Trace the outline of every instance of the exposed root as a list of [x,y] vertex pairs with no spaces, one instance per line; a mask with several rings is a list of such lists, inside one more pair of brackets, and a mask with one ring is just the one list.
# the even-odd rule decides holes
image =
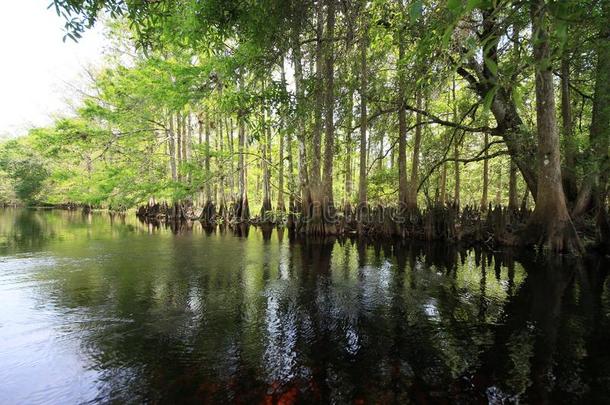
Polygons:
[[533,217],[528,223],[521,233],[520,244],[526,246],[532,246],[558,253],[569,253],[578,255],[584,253],[584,248],[571,220],[566,220],[556,219],[549,222],[538,219]]
[[[554,220],[551,224],[533,217],[527,209],[516,210],[498,206],[491,207],[485,212],[477,208],[467,206],[460,212],[456,206],[435,205],[425,210],[416,209],[401,211],[396,207],[378,206],[371,210],[368,205],[359,206],[354,209],[344,207],[337,216],[333,205],[309,198],[303,208],[295,203],[286,215],[279,216],[270,222],[250,217],[247,198],[241,203],[221,204],[217,211],[213,202],[207,201],[199,216],[192,214],[193,208],[188,202],[177,202],[171,206],[166,203],[150,203],[139,208],[136,215],[144,221],[155,223],[161,221],[170,222],[199,219],[206,229],[221,224],[228,225],[239,235],[247,234],[247,225],[259,225],[267,231],[275,226],[287,228],[292,235],[299,234],[312,238],[346,235],[356,235],[367,237],[397,238],[431,241],[438,240],[469,245],[478,244],[493,248],[500,246],[534,246],[547,251],[580,254],[585,250],[571,220]],[[598,249],[610,251],[610,223],[607,212],[600,210],[595,217],[588,221],[578,222],[581,228]]]

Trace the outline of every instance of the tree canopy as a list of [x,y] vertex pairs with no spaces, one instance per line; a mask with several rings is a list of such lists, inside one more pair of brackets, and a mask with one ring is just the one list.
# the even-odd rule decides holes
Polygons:
[[[66,39],[78,40],[93,24],[106,23],[110,39],[118,44],[105,67],[91,73],[91,84],[75,117],[60,119],[50,128],[35,129],[26,137],[5,144],[1,169],[16,181],[12,197],[4,190],[4,200],[66,202],[124,209],[163,201],[187,211],[202,208],[201,218],[207,221],[244,221],[269,215],[296,223],[308,219],[298,228],[309,234],[338,234],[337,211],[344,221],[366,222],[376,206],[392,207],[392,215],[403,219],[420,208],[469,206],[486,213],[491,204],[535,209],[518,240],[578,252],[580,244],[574,225],[595,217],[597,239],[607,237],[608,153],[610,134],[609,70],[610,6],[608,0],[529,1],[283,0],[236,1],[232,0],[56,0],[50,5],[64,18]],[[406,235],[405,225],[385,224],[384,233]]]

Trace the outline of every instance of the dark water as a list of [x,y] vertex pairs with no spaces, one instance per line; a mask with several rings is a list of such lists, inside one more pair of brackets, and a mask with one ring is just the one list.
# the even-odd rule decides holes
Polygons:
[[544,262],[530,258],[517,258],[507,252],[462,251],[446,246],[366,244],[351,240],[321,243],[291,241],[287,233],[273,231],[270,235],[252,227],[247,237],[237,237],[230,231],[206,234],[199,224],[178,229],[148,227],[135,219],[54,211],[0,210],[0,404],[111,402],[196,403],[492,403],[610,403],[610,285],[608,260],[597,258]]

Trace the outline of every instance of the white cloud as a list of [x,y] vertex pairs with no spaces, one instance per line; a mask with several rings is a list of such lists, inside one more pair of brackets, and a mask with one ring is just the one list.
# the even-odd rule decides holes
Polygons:
[[63,19],[57,16],[54,9],[46,9],[51,0],[0,0],[0,136],[16,136],[21,135],[33,126],[49,125],[53,115],[69,112],[65,100],[70,88],[66,83],[78,83],[84,67],[99,64],[102,60],[105,40],[102,27],[96,27],[86,32],[77,44],[69,39],[63,42]]

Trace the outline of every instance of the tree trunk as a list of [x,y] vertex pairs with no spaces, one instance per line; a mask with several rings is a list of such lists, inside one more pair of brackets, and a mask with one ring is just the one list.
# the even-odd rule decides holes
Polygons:
[[509,201],[508,208],[513,211],[517,210],[519,207],[519,198],[517,188],[517,175],[518,169],[515,163],[511,160],[510,166],[509,183]]
[[325,219],[329,221],[326,225],[326,233],[334,234],[334,221],[335,211],[333,193],[333,169],[334,147],[334,54],[335,7],[335,0],[326,0],[327,6],[325,44],[325,75],[325,138],[324,161],[324,177],[323,181],[324,193],[324,197],[323,201],[324,207]]
[[[319,0],[316,7],[317,21],[316,43],[315,56],[315,82],[314,87],[315,95],[314,118],[311,146],[312,151],[311,156],[311,184],[312,188],[316,189],[320,187],[321,173],[321,149],[322,127],[323,126],[322,117],[324,103],[323,48],[323,27],[324,23],[323,12],[323,1]],[[320,190],[316,190],[318,193]]]
[[365,208],[367,204],[367,180],[366,176],[367,156],[367,128],[368,124],[367,109],[367,97],[368,75],[367,60],[368,38],[368,26],[365,13],[362,16],[362,34],[360,48],[360,135],[359,158],[359,179],[358,202],[359,207],[358,212]]
[[554,93],[550,44],[547,24],[545,20],[545,0],[532,0],[531,8],[533,47],[536,75],[535,79],[538,146],[538,176],[536,206],[523,234],[522,241],[526,244],[542,245],[555,251],[568,251],[580,253],[583,249],[568,212],[562,184],[559,139],[556,122]]
[[[419,158],[422,134],[421,114],[417,113],[416,116],[416,120],[415,137],[413,141],[413,149],[412,162],[411,175],[409,187],[409,195],[407,204],[407,208],[411,210],[417,210],[417,194],[419,182],[419,178],[418,174],[419,170]],[[422,109],[421,89],[416,96],[416,106],[418,109]]]
[[499,165],[498,170],[498,178],[496,191],[495,204],[496,206],[500,206],[502,202],[502,193],[504,189],[503,182],[503,178],[502,165]]
[[[200,114],[196,116],[197,120],[197,125],[198,145],[200,151],[204,146],[204,141],[203,137],[204,129],[204,119],[202,115],[204,113],[200,113]],[[205,184],[198,188],[198,204],[203,207],[205,204]],[[198,168],[205,173],[205,166],[204,162],[206,157],[198,154]]]
[[176,150],[177,158],[178,176],[178,181],[182,181],[182,175],[183,169],[182,165],[183,161],[182,150],[182,122],[180,113],[176,113]]
[[212,201],[211,188],[210,186],[211,182],[210,157],[210,117],[207,113],[204,119],[205,119],[205,165],[206,182],[205,193],[206,203]]
[[[240,107],[238,114],[238,136],[239,140],[238,147],[239,158],[238,162],[239,178],[239,200],[235,214],[238,221],[243,222],[249,221],[250,217],[249,207],[247,193],[247,169],[245,155],[245,149],[247,145],[245,127],[245,111]],[[240,91],[243,91],[244,82],[243,72],[240,71],[240,74],[238,86]]]
[[[227,200],[225,195],[227,180],[224,173],[220,173],[219,178],[219,192],[217,196],[217,200],[218,214],[224,221],[228,220]],[[221,123],[225,122],[215,140],[216,146],[218,153],[215,160],[217,169],[223,167],[227,164],[222,161],[225,151],[223,137],[223,128],[228,133],[228,129],[226,124],[227,120],[221,118]],[[232,165],[229,165],[231,171],[230,176],[232,176]]]
[[[279,138],[279,148],[278,155],[279,153],[278,166],[278,191],[277,210],[281,212],[285,212],[284,195],[284,147],[285,139],[284,141],[285,134],[284,121],[283,117],[280,111],[280,122],[279,129],[277,133]],[[282,59],[280,69],[280,77],[283,88],[285,89],[286,84],[283,56]]]
[[488,201],[489,179],[489,161],[488,157],[489,153],[488,154],[489,140],[489,134],[485,133],[484,138],[484,150],[483,173],[483,178],[482,195],[481,202],[480,206],[482,211],[486,211],[488,208]]
[[169,128],[167,132],[168,138],[168,150],[170,161],[170,170],[172,181],[175,182],[178,180],[177,174],[176,153],[176,144],[175,131],[173,119],[172,115],[170,113],[169,120]]
[[398,70],[398,100],[397,98],[399,131],[398,136],[398,165],[399,187],[399,204],[403,205],[407,203],[408,195],[407,170],[406,153],[406,145],[407,129],[405,104],[406,90],[405,42],[403,29],[399,33],[398,43],[399,47],[399,54],[397,70]]
[[610,6],[609,2],[604,2],[600,33],[597,42],[597,56],[596,79],[594,94],[592,120],[590,132],[594,172],[594,202],[597,210],[596,217],[598,230],[597,235],[598,242],[603,243],[606,249],[610,250],[610,224],[607,216],[606,207],[608,177],[610,173],[610,158],[608,154],[610,139]]
[[[191,156],[191,147],[192,135],[191,116],[190,111],[183,116],[183,126],[184,130],[183,139],[183,153],[185,160],[185,162],[189,163]],[[190,185],[191,175],[191,170],[187,168],[186,179]]]
[[[217,113],[215,120],[214,143],[214,150],[218,153],[218,139],[223,137],[222,136],[223,127],[222,122],[222,117],[220,113]],[[211,194],[210,201],[215,205],[218,201],[218,190],[221,183],[217,182],[213,182],[213,189],[211,190]],[[211,139],[209,143],[209,148],[212,148]],[[216,157],[216,166],[218,169],[218,160]],[[211,170],[209,178],[211,180],[212,175]],[[211,156],[210,159],[211,162]]]
[[298,145],[298,153],[299,157],[297,163],[299,184],[299,188],[301,195],[300,202],[301,213],[306,217],[306,204],[309,199],[309,175],[307,165],[307,155],[306,140],[304,122],[301,109],[304,103],[303,71],[302,68],[302,55],[300,41],[300,31],[301,15],[297,14],[295,17],[292,42],[292,61],[294,69],[294,76],[296,99],[297,108],[296,121],[296,134]]
[[324,59],[323,34],[324,24],[323,1],[318,1],[316,8],[317,19],[316,40],[315,65],[316,74],[315,93],[316,100],[314,110],[314,125],[312,137],[312,150],[310,180],[309,192],[307,197],[305,219],[305,233],[312,235],[323,235],[327,234],[325,216],[325,212],[326,204],[324,200],[325,188],[321,178],[321,139],[323,122],[322,121],[322,114],[325,103]]
[[440,183],[440,204],[445,205],[447,202],[447,164],[443,163],[441,168]]
[[230,172],[229,175],[229,189],[231,202],[236,202],[235,189],[235,184],[234,151],[234,134],[233,129],[234,129],[232,117],[228,119],[227,132],[227,146],[230,158],[229,161]]
[[[458,208],[460,205],[460,193],[461,189],[460,178],[460,169],[459,165],[460,151],[460,141],[459,136],[457,130],[454,133],[454,184],[454,203]],[[452,100],[453,120],[457,122],[458,119],[456,93],[456,85],[455,76],[454,74],[452,84]]]
[[516,106],[511,98],[504,89],[499,89],[493,102],[491,110],[503,134],[502,138],[506,145],[511,158],[513,158],[521,173],[529,189],[533,196],[537,196],[537,181],[538,179],[536,166],[531,163],[536,161],[535,147],[532,145],[533,141],[527,132],[523,129],[525,125],[519,115]]
[[270,115],[265,104],[264,103],[262,114],[262,130],[261,145],[263,177],[262,181],[263,189],[263,199],[260,216],[263,222],[270,222],[269,212],[272,211],[270,181],[271,183],[270,174],[271,144],[271,136]]
[[[456,70],[470,85],[476,92],[482,101],[494,90],[494,96],[490,108],[510,155],[515,161],[525,181],[533,196],[537,196],[537,175],[536,166],[531,163],[536,160],[534,139],[528,131],[524,130],[526,126],[520,116],[510,90],[505,88],[498,82],[497,69],[491,69],[486,63],[483,67],[477,66],[475,75],[461,67]],[[481,49],[485,59],[489,60],[498,67],[497,46],[500,37],[497,33],[501,31],[497,21],[498,11],[493,7],[482,9],[483,19],[483,32],[481,36]],[[479,65],[473,58],[473,65]]]
[[377,171],[381,173],[383,169],[384,147],[384,133],[380,131],[379,136],[379,141],[376,161],[377,159]]
[[576,148],[573,131],[572,104],[570,86],[570,63],[568,54],[564,53],[561,62],[561,103],[562,125],[563,140],[565,159],[562,171],[563,184],[567,200],[571,202],[575,201],[577,193],[575,166],[575,160]]
[[205,202],[201,216],[201,220],[208,224],[214,221],[215,209],[213,201],[211,186],[210,153],[210,114],[206,113],[204,118],[205,122],[205,156],[204,160],[205,170]]
[[456,206],[460,207],[460,197],[461,199],[460,193],[461,189],[460,176],[460,164],[459,160],[460,156],[460,148],[459,141],[456,136],[454,140],[454,196],[453,201]]
[[[287,162],[288,176],[289,199],[288,208],[290,215],[294,214],[296,210],[296,185],[294,173],[293,150],[293,135],[290,129],[286,134],[285,147],[285,153]],[[289,225],[294,225],[294,217],[292,217],[293,223]]]
[[[345,194],[344,199],[344,212],[349,215],[351,211],[351,203],[353,191],[352,164],[353,143],[352,138],[353,112],[353,104],[354,90],[350,87],[348,91],[347,100],[345,124],[346,129],[345,136],[345,146],[346,150],[345,163],[345,179],[344,190]],[[348,49],[351,49],[351,43],[350,43]]]

